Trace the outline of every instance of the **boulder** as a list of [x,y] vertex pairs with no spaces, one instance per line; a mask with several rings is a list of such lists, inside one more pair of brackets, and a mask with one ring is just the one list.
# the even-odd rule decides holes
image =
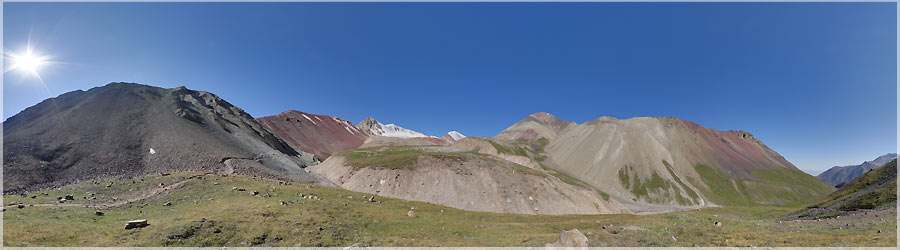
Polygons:
[[67,200],[74,200],[74,196],[72,195],[66,195],[65,198]]
[[722,224],[719,222],[717,221],[713,224],[717,227],[720,227]]
[[417,216],[415,212],[411,210],[406,214],[410,217],[415,217]]
[[585,248],[588,246],[587,243],[588,240],[586,236],[581,233],[578,229],[574,229],[570,230],[561,232],[560,236],[556,242],[547,244],[546,247],[572,247]]
[[149,225],[147,222],[147,220],[143,219],[145,220],[132,220],[127,222],[125,227],[126,231],[128,229],[145,227]]
[[103,216],[104,214],[104,212],[97,210],[95,212],[96,217],[97,216]]

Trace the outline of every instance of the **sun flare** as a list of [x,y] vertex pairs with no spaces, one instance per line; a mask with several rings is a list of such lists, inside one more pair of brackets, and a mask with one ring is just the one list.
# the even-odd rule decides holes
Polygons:
[[15,70],[19,70],[37,75],[40,67],[49,63],[48,56],[40,56],[36,55],[30,50],[26,50],[26,52],[21,54],[17,53],[9,52],[7,53],[10,59],[12,64],[6,71]]

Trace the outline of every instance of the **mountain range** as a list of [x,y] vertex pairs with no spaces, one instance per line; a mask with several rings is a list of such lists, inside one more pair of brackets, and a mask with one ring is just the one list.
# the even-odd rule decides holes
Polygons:
[[871,170],[884,165],[899,156],[895,153],[889,153],[880,156],[871,161],[866,161],[858,165],[839,166],[835,166],[820,174],[816,177],[824,182],[832,186],[840,187],[842,183],[848,182],[858,177]]
[[84,91],[74,91],[44,101],[4,121],[4,193],[15,193],[105,177],[129,177],[161,172],[192,171],[247,175],[332,186],[383,196],[423,201],[470,210],[509,213],[540,214],[650,213],[715,206],[802,203],[820,199],[832,191],[832,187],[800,170],[746,131],[719,131],[673,117],[638,117],[627,119],[604,117],[580,124],[563,120],[544,112],[529,115],[492,137],[467,137],[453,130],[441,137],[431,136],[393,124],[384,124],[370,117],[355,125],[342,118],[290,110],[271,116],[255,118],[211,93],[180,88],[166,89],[131,83],[114,83]]

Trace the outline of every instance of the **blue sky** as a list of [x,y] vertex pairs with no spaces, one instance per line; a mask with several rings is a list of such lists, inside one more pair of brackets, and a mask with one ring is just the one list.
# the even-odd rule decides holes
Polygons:
[[65,64],[48,65],[39,70],[47,88],[15,70],[3,75],[3,119],[50,96],[118,81],[135,82],[165,87],[181,86],[213,92],[256,117],[276,114],[287,109],[338,116],[356,122],[368,116],[437,136],[454,129],[471,136],[492,136],[531,113],[542,111],[579,123],[601,117],[674,116],[719,130],[747,130],[802,169],[822,169],[835,165],[856,164],[897,149],[897,35],[895,3],[142,3],[3,3],[3,48],[10,51],[22,51],[30,35],[35,50]]

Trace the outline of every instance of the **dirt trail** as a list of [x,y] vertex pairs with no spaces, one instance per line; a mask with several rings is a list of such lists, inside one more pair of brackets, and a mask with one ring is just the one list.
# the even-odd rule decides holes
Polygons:
[[[182,186],[192,179],[211,174],[212,173],[205,173],[192,176],[178,182],[168,185],[159,187],[155,187],[145,191],[138,193],[126,198],[117,200],[112,202],[104,203],[87,204],[85,203],[54,203],[30,204],[27,206],[40,207],[82,207],[104,209],[110,207],[115,207],[124,205],[149,198],[164,192],[178,188]],[[1,208],[12,208],[16,206],[4,206]]]

